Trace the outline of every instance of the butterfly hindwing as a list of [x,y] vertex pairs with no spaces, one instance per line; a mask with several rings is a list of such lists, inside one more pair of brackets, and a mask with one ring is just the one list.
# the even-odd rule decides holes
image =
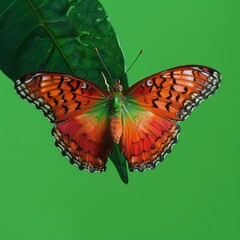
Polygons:
[[129,164],[129,168],[131,171],[135,170],[142,171],[147,168],[154,168],[157,162],[162,161],[166,153],[170,153],[172,145],[177,141],[177,137],[179,132],[179,128],[178,124],[175,120],[171,121],[164,118],[152,112],[142,109],[140,106],[132,104],[125,104],[123,114],[123,125],[124,131],[121,140],[121,150],[127,159]]
[[63,154],[68,156],[72,163],[77,163],[80,169],[86,169],[92,172],[97,171],[104,171],[108,154],[112,149],[112,140],[108,138],[107,117],[108,117],[107,92],[90,82],[76,77],[59,73],[41,72],[38,73],[28,74],[22,77],[15,82],[15,87],[19,95],[23,98],[36,105],[55,125],[53,129],[53,133],[56,144],[61,149]]
[[98,171],[104,171],[106,168],[106,164],[109,152],[112,152],[112,146],[113,142],[111,138],[109,133],[107,109],[105,106],[101,106],[94,108],[88,110],[88,112],[79,115],[67,121],[60,123],[53,128],[53,135],[56,140],[56,145],[62,149],[63,154],[69,157],[72,163],[76,163],[80,169],[86,169],[91,172]]
[[221,75],[215,70],[207,67],[195,65],[196,66],[185,66],[173,68],[153,75],[138,82],[128,89],[125,95],[125,99],[123,103],[123,135],[121,141],[121,148],[129,163],[130,170],[135,170],[142,171],[147,168],[154,168],[157,162],[162,161],[166,153],[170,152],[173,145],[177,140],[177,136],[180,130],[177,122],[184,120],[197,105],[203,100],[214,93],[220,84]]

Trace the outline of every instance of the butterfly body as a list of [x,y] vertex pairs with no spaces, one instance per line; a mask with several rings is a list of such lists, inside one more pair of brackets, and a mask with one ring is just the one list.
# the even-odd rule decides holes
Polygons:
[[122,109],[123,105],[122,98],[122,93],[119,91],[115,91],[111,93],[110,94],[110,109],[109,113],[110,117],[110,124],[109,122],[111,135],[112,137],[114,142],[119,143],[121,135],[122,135]]
[[155,74],[141,80],[128,89],[122,89],[120,81],[116,81],[112,91],[106,91],[90,81],[66,74],[50,72],[43,72],[28,74],[15,81],[15,88],[21,97],[36,105],[54,124],[52,132],[57,146],[61,149],[62,153],[68,157],[72,163],[76,163],[80,169],[85,169],[91,172],[100,171],[105,171],[108,156],[113,150],[114,142],[120,145],[120,150],[125,157],[131,171],[135,170],[142,171],[148,168],[154,168],[158,162],[162,161],[165,155],[170,152],[172,147],[176,141],[180,130],[179,122],[185,119],[198,104],[216,91],[220,83],[221,77],[220,73],[211,68],[197,65],[187,65],[166,70]]

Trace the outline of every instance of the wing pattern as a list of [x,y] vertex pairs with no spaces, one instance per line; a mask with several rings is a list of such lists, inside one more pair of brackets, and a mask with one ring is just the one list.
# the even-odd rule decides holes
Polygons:
[[[142,171],[148,168],[154,168],[158,162],[162,161],[165,155],[170,152],[174,144],[180,131],[179,122],[185,119],[199,103],[214,93],[220,84],[221,78],[220,73],[213,69],[204,66],[194,65],[187,65],[174,68],[152,75],[138,82],[128,89],[123,96],[120,93],[121,98],[122,116],[122,135],[120,139],[120,147],[128,162],[130,170]],[[48,119],[55,124],[52,133],[55,139],[55,143],[61,150],[63,155],[67,156],[72,163],[76,163],[80,169],[85,169],[91,172],[100,171],[105,171],[108,154],[113,150],[113,141],[110,131],[110,118],[109,113],[112,111],[111,94],[105,91],[96,85],[86,80],[69,75],[51,72],[40,72],[25,75],[15,82],[15,86],[16,90],[21,97],[36,105],[37,108],[41,110]]]
[[15,87],[19,95],[30,102],[35,104],[37,108],[43,111],[44,115],[48,117],[51,122],[55,123],[52,133],[55,139],[55,143],[61,150],[63,155],[67,155],[72,163],[76,163],[80,169],[85,169],[92,172],[97,171],[105,171],[108,153],[112,151],[111,139],[108,138],[107,118],[108,114],[107,97],[108,93],[103,90],[96,85],[88,81],[72,76],[58,73],[48,72],[41,72],[26,75],[22,77],[15,82]]
[[190,67],[190,65],[173,68],[150,76],[138,82],[126,91],[125,96],[123,110],[124,108],[124,133],[121,140],[122,150],[128,160],[130,169],[135,170],[142,171],[147,168],[154,168],[157,162],[162,161],[166,153],[170,152],[172,147],[177,140],[180,129],[177,122],[184,120],[199,103],[214,93],[220,84],[221,77],[220,73],[213,69],[207,67],[195,65]]
[[184,120],[195,107],[203,100],[207,98],[215,92],[220,83],[221,77],[220,73],[213,69],[202,66],[195,65],[193,66],[185,66],[173,68],[153,75],[138,82],[126,91],[126,100],[137,103],[146,110],[152,111],[158,114],[160,111],[161,116],[179,121]]

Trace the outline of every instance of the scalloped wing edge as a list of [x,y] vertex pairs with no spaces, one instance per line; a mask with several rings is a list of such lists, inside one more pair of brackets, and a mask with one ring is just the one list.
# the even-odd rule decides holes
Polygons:
[[161,153],[162,154],[157,155],[151,163],[146,164],[142,164],[142,166],[138,167],[132,167],[129,165],[128,164],[130,172],[131,171],[135,171],[142,172],[148,169],[154,169],[157,165],[158,163],[162,162],[167,154],[171,153],[173,146],[177,143],[179,134],[180,134],[180,127],[177,121],[175,121],[176,125],[176,128],[173,136],[170,142],[164,148]]
[[61,154],[66,157],[68,158],[70,163],[76,165],[79,169],[80,170],[85,170],[91,173],[98,172],[105,172],[107,167],[106,166],[106,165],[101,169],[93,166],[89,164],[85,161],[81,163],[80,160],[81,160],[79,156],[79,159],[74,158],[68,150],[66,150],[55,128],[56,124],[55,125],[52,129],[52,135],[54,139],[55,143],[55,146],[60,149]]
[[[209,70],[210,77],[209,75],[208,79],[211,84],[206,87],[201,94],[194,93],[190,94],[192,102],[188,100],[184,100],[184,105],[186,101],[186,105],[180,111],[179,117],[181,118],[181,121],[185,120],[190,114],[200,103],[214,94],[221,84],[222,76],[219,72],[211,68],[207,67],[205,67],[212,71],[211,73]],[[193,69],[200,70],[203,74],[205,73],[201,71],[201,67],[202,68],[206,66],[194,65]]]
[[29,91],[24,83],[22,83],[20,79],[18,79],[14,82],[15,86],[14,86],[16,91],[20,96],[23,99],[35,105],[37,109],[41,110],[44,115],[44,116],[48,118],[50,122],[54,123],[56,118],[55,119],[54,114],[51,110],[51,106],[49,104],[45,103],[43,104],[44,101],[43,98],[40,98],[36,99],[33,93],[29,95],[30,91]]

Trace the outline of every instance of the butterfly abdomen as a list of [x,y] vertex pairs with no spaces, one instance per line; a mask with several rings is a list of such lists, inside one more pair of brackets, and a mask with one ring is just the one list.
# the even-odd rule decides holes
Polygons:
[[122,101],[120,97],[118,92],[114,92],[113,96],[110,109],[110,129],[111,135],[114,141],[114,142],[119,143],[121,135],[122,135],[122,117],[121,110],[122,112],[121,105],[122,104],[121,101]]
[[121,135],[122,135],[122,122],[120,117],[112,116],[110,116],[110,129],[112,137],[114,141],[114,142],[119,143]]

